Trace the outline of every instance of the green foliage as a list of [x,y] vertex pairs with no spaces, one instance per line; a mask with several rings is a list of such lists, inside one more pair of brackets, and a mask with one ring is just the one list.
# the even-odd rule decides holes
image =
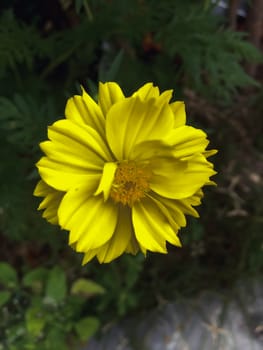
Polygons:
[[32,153],[38,151],[38,144],[40,140],[44,138],[46,130],[46,126],[44,123],[50,122],[56,113],[54,103],[51,97],[46,98],[42,103],[36,99],[36,97],[19,94],[14,94],[13,98],[11,99],[4,97],[0,97],[0,106],[1,130],[10,144],[19,147],[20,152]]
[[[0,177],[5,181],[1,181],[0,188],[1,195],[0,200],[0,206],[2,209],[2,215],[0,219],[0,225],[3,230],[12,237],[18,239],[26,236],[30,238],[30,232],[35,235],[29,228],[32,224],[36,231],[42,231],[44,225],[46,226],[45,233],[42,234],[43,239],[48,239],[47,231],[53,230],[39,220],[36,220],[37,216],[35,210],[37,203],[36,199],[32,201],[33,181],[39,176],[33,166],[34,161],[39,157],[39,144],[45,137],[47,126],[55,119],[56,113],[56,105],[52,97],[48,97],[41,102],[40,98],[35,95],[17,94],[10,98],[4,96],[0,96],[0,135],[1,139],[0,144],[0,156],[4,161],[4,166],[0,168]],[[12,221],[12,225],[8,224]]]
[[224,29],[217,18],[212,16],[209,10],[202,9],[200,5],[192,4],[188,6],[182,3],[178,8],[178,3],[172,2],[168,12],[168,8],[165,3],[160,3],[159,8],[157,12],[158,20],[167,24],[161,28],[156,35],[156,40],[163,43],[165,51],[169,57],[178,57],[182,62],[180,69],[181,73],[188,80],[188,84],[201,93],[208,96],[221,99],[220,103],[229,103],[237,88],[257,84],[244,70],[241,64],[244,60],[248,62],[262,62],[262,56],[255,47],[246,41],[246,34],[232,31],[228,29]]
[[11,296],[11,293],[8,291],[1,291],[0,294],[0,307],[1,307],[7,303]]
[[66,295],[66,279],[65,274],[64,274],[62,269],[61,269],[57,266],[55,266],[51,271],[48,277],[45,293],[46,303],[55,304],[60,303],[58,302],[64,301],[64,299]]
[[79,295],[89,297],[93,295],[103,294],[105,293],[105,289],[101,286],[94,282],[90,280],[82,278],[78,279],[73,283],[73,284],[71,288],[71,294],[75,295]]
[[[144,262],[144,256],[140,254],[136,256],[123,256],[109,265],[100,265],[94,267],[96,275],[100,275],[100,283],[104,286],[107,291],[103,298],[101,298],[96,308],[97,311],[105,321],[108,320],[109,316],[114,318],[119,317],[124,315],[138,305],[141,297],[140,292],[135,288],[141,274]],[[106,310],[109,315],[104,315]]]
[[19,283],[16,272],[11,265],[3,262],[0,265],[1,286],[5,289],[0,292],[0,303],[1,307],[0,316],[0,333],[1,343],[5,348],[17,350],[24,349],[34,349],[49,350],[55,347],[60,350],[65,349],[72,349],[77,340],[86,341],[97,332],[100,325],[98,318],[94,316],[82,316],[82,309],[89,299],[98,295],[105,291],[100,285],[84,278],[73,281],[70,287],[71,292],[68,292],[67,286],[69,282],[65,273],[61,267],[57,266],[51,269],[46,269],[41,267],[30,270],[24,275]]
[[8,264],[4,262],[1,262],[0,265],[0,282],[3,286],[8,288],[9,289],[15,288],[17,284],[18,283],[17,278],[16,270],[13,268]]
[[77,322],[75,326],[76,331],[79,337],[82,341],[87,341],[90,337],[96,333],[99,328],[100,324],[97,318],[93,317],[86,317]]
[[9,69],[18,74],[17,70],[17,66],[22,64],[26,68],[30,70],[33,68],[34,59],[37,55],[41,55],[42,51],[42,44],[40,36],[33,26],[29,26],[20,21],[16,19],[12,11],[5,11],[0,18],[0,77],[3,77],[5,71]]
[[[104,80],[116,78],[123,80],[125,76],[131,78],[130,83],[122,81],[130,89],[142,81],[155,79],[160,86],[168,83],[173,87],[177,81],[183,78],[186,84],[194,88],[201,93],[212,98],[220,98],[222,103],[230,101],[237,88],[257,83],[246,74],[241,64],[242,62],[262,61],[262,55],[250,44],[246,42],[244,33],[239,33],[224,29],[218,19],[211,15],[211,8],[191,1],[185,3],[168,0],[162,2],[153,0],[146,3],[137,1],[114,1],[113,3],[102,0],[94,2],[76,1],[75,4],[78,15],[78,23],[70,29],[65,28],[58,32],[53,31],[47,36],[31,24],[27,24],[17,20],[11,10],[4,12],[0,20],[2,40],[0,45],[0,64],[3,80],[6,74],[11,74],[20,86],[24,85],[23,79],[29,75],[36,74],[45,79],[55,74],[60,69],[64,74],[60,77],[66,86],[71,86],[75,79],[91,78]],[[122,68],[118,73],[111,63],[119,50],[120,45],[122,52],[116,62],[122,61]],[[152,35],[152,41],[145,47],[144,40],[147,35]],[[144,64],[148,61],[147,70]],[[111,67],[106,75],[107,67]]]

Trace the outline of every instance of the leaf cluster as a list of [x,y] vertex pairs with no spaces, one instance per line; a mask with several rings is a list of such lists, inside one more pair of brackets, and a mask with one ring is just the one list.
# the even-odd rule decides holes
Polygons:
[[96,316],[88,316],[82,314],[83,307],[88,300],[105,293],[104,288],[91,280],[83,278],[76,279],[70,285],[66,275],[62,268],[58,266],[49,269],[41,267],[30,270],[24,274],[20,279],[15,269],[10,265],[4,262],[0,262],[0,283],[1,287],[0,296],[0,308],[1,312],[0,331],[0,336],[1,342],[0,349],[18,350],[23,349],[34,349],[49,350],[53,348],[60,350],[72,349],[77,345],[77,341],[86,341],[98,330],[100,323]]
[[3,77],[6,71],[10,69],[13,72],[18,74],[16,71],[18,65],[22,65],[27,69],[31,70],[33,68],[34,58],[42,53],[43,49],[42,43],[39,34],[34,27],[25,24],[17,20],[14,15],[11,10],[4,12],[0,18],[0,77]]
[[220,18],[211,15],[211,9],[206,9],[199,5],[195,4],[182,4],[179,6],[174,2],[170,2],[172,11],[168,10],[164,3],[161,3],[157,12],[159,17],[156,21],[156,26],[159,26],[159,21],[167,24],[161,27],[156,34],[156,40],[162,43],[165,52],[171,59],[177,57],[177,62],[179,74],[186,80],[186,84],[207,97],[217,99],[217,103],[225,104],[230,103],[238,88],[245,87],[251,85],[258,85],[257,82],[246,73],[242,64],[245,62],[262,62],[263,57],[256,48],[247,41],[247,34],[240,32],[236,32],[226,28]]

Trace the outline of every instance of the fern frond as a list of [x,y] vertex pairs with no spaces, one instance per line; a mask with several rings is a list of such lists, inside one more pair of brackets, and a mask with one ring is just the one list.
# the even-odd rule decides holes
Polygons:
[[245,34],[225,29],[220,26],[219,20],[208,11],[203,11],[200,5],[191,5],[191,7],[185,5],[174,8],[173,17],[164,10],[159,12],[158,16],[158,20],[168,23],[163,28],[161,27],[156,36],[157,40],[161,41],[164,46],[165,50],[170,57],[180,57],[182,63],[181,70],[185,78],[192,87],[198,91],[207,95],[229,103],[237,88],[257,84],[244,70],[242,65],[245,61],[254,62],[263,62],[263,57],[255,47],[245,40]]
[[29,95],[25,95],[15,94],[13,98],[11,99],[4,97],[0,97],[0,128],[4,133],[8,142],[17,146],[19,151],[34,152],[38,149],[38,144],[42,137],[44,137],[46,129],[46,125],[52,117],[54,118],[56,114],[53,100],[49,97],[43,104]]
[[6,70],[10,69],[15,71],[17,64],[23,64],[27,69],[32,69],[35,56],[39,54],[40,49],[41,45],[39,45],[40,38],[39,34],[34,27],[28,26],[20,22],[16,19],[11,11],[5,11],[0,18],[0,65],[2,73]]

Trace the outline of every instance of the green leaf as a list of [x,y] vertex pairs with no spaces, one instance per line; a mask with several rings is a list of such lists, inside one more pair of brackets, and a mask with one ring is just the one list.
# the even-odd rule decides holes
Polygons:
[[11,294],[9,291],[0,291],[0,308],[6,304],[10,298]]
[[81,9],[83,5],[83,2],[85,1],[81,0],[75,0],[75,9],[78,14],[79,14]]
[[1,263],[0,264],[0,284],[1,284],[8,288],[15,288],[18,284],[18,280],[16,270],[10,265],[7,263],[3,262]]
[[29,308],[26,313],[26,324],[27,330],[32,336],[37,337],[41,335],[41,331],[42,331],[45,325],[46,321],[46,319],[43,314],[43,309],[42,311],[41,307],[35,306],[30,308]]
[[59,329],[54,325],[55,326],[49,329],[48,330],[45,338],[44,345],[45,343],[44,349],[64,350],[68,350],[69,348],[69,346],[67,346],[65,336],[66,335],[65,332]]
[[86,317],[82,319],[75,325],[75,329],[81,341],[86,341],[92,336],[96,333],[100,326],[100,323],[98,319],[94,317]]
[[35,292],[39,292],[42,291],[43,287],[43,285],[47,277],[47,273],[48,273],[47,269],[41,267],[30,271],[23,276],[22,282],[24,286],[32,288]]
[[49,273],[46,288],[46,302],[56,304],[63,301],[66,295],[67,290],[66,285],[66,277],[64,272],[60,267],[56,266]]
[[81,279],[77,279],[73,284],[71,288],[71,294],[74,294],[83,296],[88,297],[105,293],[105,289],[103,287],[96,283],[88,279],[80,278]]
[[103,82],[110,81],[115,81],[118,72],[123,59],[124,51],[122,50],[120,50],[114,59],[109,69],[104,72],[102,68],[99,71],[99,80]]
[[[8,350],[20,350],[21,348],[20,346],[19,348],[20,339],[23,338],[27,331],[23,323],[19,323],[19,324],[12,325],[8,325],[7,332],[7,341],[9,346],[8,347]],[[7,348],[5,347],[4,346],[4,350],[6,350]]]

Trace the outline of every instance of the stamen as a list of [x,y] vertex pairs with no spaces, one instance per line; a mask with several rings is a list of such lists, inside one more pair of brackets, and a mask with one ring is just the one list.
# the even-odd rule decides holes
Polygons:
[[120,202],[124,205],[128,205],[131,207],[137,201],[144,197],[146,192],[150,190],[149,182],[151,175],[151,173],[149,169],[145,167],[139,166],[133,161],[124,161],[119,164],[117,169],[115,173],[115,177],[112,186],[110,194],[111,198],[116,202]]

